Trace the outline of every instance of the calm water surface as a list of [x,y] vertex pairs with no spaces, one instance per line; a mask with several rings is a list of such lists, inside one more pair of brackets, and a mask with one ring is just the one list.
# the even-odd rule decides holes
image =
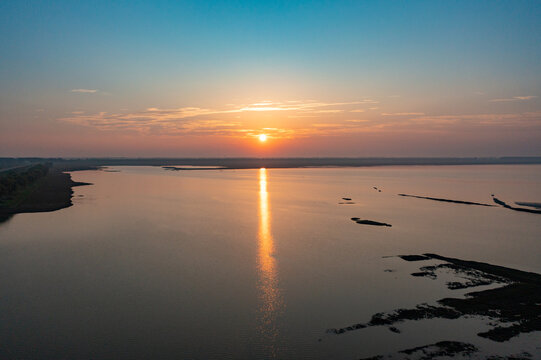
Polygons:
[[[74,206],[51,213],[19,214],[0,226],[0,358],[27,359],[303,359],[354,359],[444,340],[464,340],[485,348],[499,346],[504,351],[537,343],[539,332],[500,345],[474,336],[484,325],[475,319],[437,320],[405,324],[400,335],[383,328],[372,328],[339,336],[326,334],[324,330],[368,321],[372,314],[457,295],[434,281],[408,275],[420,266],[386,255],[432,253],[480,261],[541,273],[541,215],[514,212],[500,207],[471,206],[400,197],[400,193],[491,203],[491,193],[510,203],[517,201],[541,202],[541,165],[503,166],[377,167],[373,168],[167,171],[158,167],[117,167],[120,172],[86,171],[72,173],[73,179],[95,185],[75,188]],[[392,224],[392,228],[357,225],[350,220],[353,216]],[[340,205],[341,197],[351,197],[356,204]]]

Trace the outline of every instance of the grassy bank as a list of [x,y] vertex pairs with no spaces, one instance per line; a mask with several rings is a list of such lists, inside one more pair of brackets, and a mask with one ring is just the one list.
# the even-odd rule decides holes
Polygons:
[[71,199],[73,192],[72,187],[83,185],[87,185],[87,183],[74,182],[71,178],[70,174],[62,172],[61,170],[48,164],[37,164],[26,168],[14,170],[1,174],[0,179],[0,221],[8,219],[12,215],[18,213],[22,213],[52,211],[64,208],[72,205]]

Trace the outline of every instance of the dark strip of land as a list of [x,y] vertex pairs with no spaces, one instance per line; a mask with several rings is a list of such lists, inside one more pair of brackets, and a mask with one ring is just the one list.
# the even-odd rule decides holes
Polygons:
[[[17,174],[0,173],[0,177],[15,176],[15,179],[20,181],[21,185],[11,187],[9,191],[5,191],[0,203],[0,222],[7,220],[13,215],[19,213],[44,212],[58,210],[72,205],[71,199],[73,194],[72,187],[90,184],[79,182],[74,182],[71,178],[70,174],[64,172],[59,168],[48,165],[39,164],[29,168],[31,169],[37,166],[45,166],[45,171],[35,178],[31,178],[27,183],[20,180],[21,176],[17,178]],[[19,169],[20,174],[25,174],[25,169]]]
[[469,205],[474,205],[491,207],[495,205],[493,205],[481,203],[466,201],[459,200],[455,200],[440,198],[429,197],[413,195],[403,194],[398,194],[399,196],[416,198],[425,199],[436,201],[453,203]]
[[525,202],[515,202],[516,205],[523,206],[531,207],[541,209],[541,203]]
[[493,200],[495,203],[500,205],[505,208],[516,211],[523,212],[538,214],[541,214],[541,210],[538,210],[526,208],[516,207],[509,205],[503,201],[493,196]]
[[360,360],[368,360],[399,359],[408,359],[412,356],[417,359],[430,359],[444,356],[447,357],[461,356],[462,357],[469,356],[479,351],[478,348],[471,344],[454,341],[442,341],[437,343],[413,348],[399,351],[400,354],[405,354],[408,356],[401,356],[397,354],[390,354],[386,356],[380,355]]
[[[504,284],[500,287],[466,294],[466,298],[446,298],[439,300],[437,305],[420,304],[413,308],[405,309],[398,309],[392,312],[374,314],[369,322],[355,324],[344,328],[328,329],[327,333],[338,334],[374,326],[391,326],[407,320],[419,320],[435,318],[448,319],[456,319],[469,316],[487,317],[491,319],[489,330],[477,335],[498,342],[506,341],[520,334],[535,331],[541,331],[541,281],[541,275],[496,265],[441,256],[436,254],[424,254],[422,255],[405,255],[399,256],[405,260],[423,260],[427,258],[444,261],[444,266],[440,265],[421,269],[429,274],[431,279],[437,278],[436,271],[452,271],[458,278],[469,280],[464,285],[457,282],[447,283],[449,289],[457,289],[482,285],[499,284]],[[414,277],[419,273],[413,273]]]
[[276,168],[321,167],[355,167],[401,165],[475,165],[498,164],[541,164],[541,157],[507,157],[479,158],[474,158],[111,158],[51,159],[27,158],[0,158],[0,168],[14,166],[21,163],[50,161],[66,169],[85,167],[140,165],[149,166],[179,166],[183,165],[196,166],[213,166],[231,169]]
[[366,225],[379,226],[392,227],[392,225],[390,224],[385,223],[371,220],[361,219],[357,217],[354,217],[350,219],[358,224]]

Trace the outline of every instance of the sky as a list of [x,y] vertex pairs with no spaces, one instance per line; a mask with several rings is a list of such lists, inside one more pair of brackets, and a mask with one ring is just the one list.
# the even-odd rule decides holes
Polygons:
[[[102,156],[153,157],[210,157],[367,156],[541,156],[541,1],[336,1],[134,1],[1,1],[0,8],[0,156],[42,156],[85,157]],[[264,142],[258,139],[262,133],[268,137]]]

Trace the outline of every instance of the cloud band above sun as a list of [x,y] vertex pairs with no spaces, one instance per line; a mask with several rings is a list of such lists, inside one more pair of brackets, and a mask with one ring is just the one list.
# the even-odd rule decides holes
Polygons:
[[184,107],[173,109],[164,109],[152,107],[140,111],[130,112],[73,113],[58,120],[106,131],[165,136],[217,136],[239,138],[257,138],[262,142],[269,138],[276,139],[288,139],[324,136],[337,136],[356,133],[383,132],[435,133],[460,132],[484,129],[489,130],[504,129],[510,127],[516,129],[541,129],[541,112],[465,114],[428,114],[418,111],[377,112],[381,104],[373,98],[355,101],[333,102],[309,101],[292,101],[280,102],[264,101],[251,104],[229,105],[217,109],[194,107]]

